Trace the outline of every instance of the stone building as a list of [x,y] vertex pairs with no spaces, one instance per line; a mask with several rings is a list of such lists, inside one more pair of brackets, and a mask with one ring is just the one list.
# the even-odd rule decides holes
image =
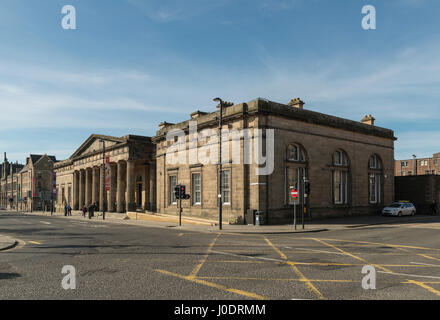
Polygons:
[[[122,137],[115,137],[93,134],[75,151],[69,159],[56,163],[54,169],[56,176],[56,192],[57,196],[56,207],[60,212],[66,204],[70,204],[74,210],[78,210],[95,202],[101,212],[104,208],[108,212],[123,212],[140,210],[145,211],[155,210],[155,149],[149,137],[130,135]],[[108,163],[108,168],[103,171],[104,163]],[[107,183],[102,176],[108,176]],[[108,188],[104,191],[105,183]]]
[[26,160],[26,164],[18,174],[18,192],[19,196],[18,205],[19,210],[25,211],[42,210],[50,210],[52,198],[53,180],[54,180],[53,171],[53,167],[56,162],[56,156],[40,155],[31,154]]
[[[335,217],[351,215],[372,214],[378,212],[383,204],[393,202],[394,182],[394,131],[375,126],[373,117],[367,114],[360,123],[304,109],[301,99],[294,99],[288,104],[282,104],[259,98],[248,103],[230,104],[223,110],[223,128],[225,132],[262,130],[261,148],[266,151],[271,131],[274,135],[273,171],[267,175],[256,175],[257,170],[262,168],[261,163],[247,162],[245,158],[247,138],[243,135],[223,160],[222,187],[223,217],[225,222],[236,223],[250,222],[255,211],[263,212],[267,224],[292,223],[292,200],[289,187],[296,187],[303,199],[303,178],[309,179],[311,191],[304,204],[310,217]],[[156,164],[157,212],[177,215],[178,202],[174,195],[174,185],[183,183],[192,198],[183,201],[183,214],[213,219],[218,219],[219,170],[217,162],[200,161],[197,157],[191,156],[192,151],[209,154],[220,145],[215,139],[196,139],[206,128],[215,133],[218,129],[219,111],[209,113],[198,111],[191,114],[191,119],[175,124],[163,122],[152,141],[156,146]],[[175,161],[176,150],[187,150],[186,162]],[[223,142],[223,150],[228,149],[234,141]],[[206,146],[210,144],[215,146],[207,153]],[[195,121],[198,127],[194,130],[190,128]],[[232,160],[238,156],[239,162]]]
[[2,164],[0,164],[0,170],[1,174],[0,179],[0,208],[7,209],[14,209],[17,207],[18,199],[18,173],[24,166],[20,164],[16,163],[11,163],[7,160],[6,151],[4,154],[4,160]]
[[440,173],[440,153],[435,153],[432,157],[424,158],[417,158],[401,160],[395,160],[395,176],[421,175],[428,175],[432,174],[439,175]]

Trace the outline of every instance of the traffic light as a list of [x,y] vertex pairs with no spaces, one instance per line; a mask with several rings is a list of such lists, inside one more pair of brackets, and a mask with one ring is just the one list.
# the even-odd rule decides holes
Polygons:
[[310,195],[310,182],[306,181],[305,184],[305,194]]
[[175,195],[176,199],[180,199],[180,185],[177,185],[174,190]]
[[180,192],[179,195],[179,199],[185,199],[186,193],[186,189],[185,185],[180,185],[179,188]]

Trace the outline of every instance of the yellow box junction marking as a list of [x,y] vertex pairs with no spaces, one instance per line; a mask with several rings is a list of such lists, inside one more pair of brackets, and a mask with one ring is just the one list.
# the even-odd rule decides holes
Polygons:
[[193,270],[190,274],[189,277],[195,278],[202,267],[206,261],[211,251],[220,235],[220,233],[217,234],[217,235],[208,247],[207,253],[204,255],[200,262]]
[[181,275],[167,271],[157,269],[156,271],[160,273],[172,276],[189,281],[203,285],[219,289],[225,291],[230,292],[248,297],[253,299],[262,300],[267,300],[269,299],[265,297],[254,293],[242,290],[231,288],[226,287],[226,286],[210,282],[197,278],[191,276],[187,276]]
[[295,263],[288,261],[288,260],[287,256],[272,243],[269,239],[264,236],[263,237],[268,244],[270,246],[278,253],[283,260],[291,266],[293,270],[299,277],[301,281],[305,282],[307,288],[321,300],[325,299],[324,297],[318,289],[311,283],[295,265]]

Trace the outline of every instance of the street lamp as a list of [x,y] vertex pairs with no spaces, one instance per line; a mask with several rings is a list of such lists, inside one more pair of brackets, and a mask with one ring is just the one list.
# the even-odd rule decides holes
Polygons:
[[414,163],[414,175],[417,175],[417,158],[416,160],[417,156],[415,155],[413,155]]
[[105,141],[101,139],[100,142],[102,142],[103,147],[103,151],[102,155],[103,161],[101,175],[103,176],[101,177],[102,183],[102,202],[101,204],[102,208],[102,212],[103,220],[105,220],[105,201],[106,195],[105,176],[106,172],[105,167]]
[[219,230],[222,230],[222,206],[223,202],[222,197],[222,124],[223,118],[222,120],[223,114],[223,100],[219,98],[216,98],[212,100],[220,103],[220,108],[219,129],[219,137],[220,141],[219,154],[219,196],[218,194],[219,202]]

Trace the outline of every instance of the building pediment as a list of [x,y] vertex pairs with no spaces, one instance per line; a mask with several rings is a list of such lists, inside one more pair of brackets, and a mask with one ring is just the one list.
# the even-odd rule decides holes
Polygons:
[[75,152],[70,158],[71,159],[80,157],[92,154],[98,151],[102,151],[103,146],[102,141],[104,141],[106,149],[114,146],[120,144],[124,144],[125,140],[122,138],[113,137],[109,136],[98,135],[94,134],[89,137]]

